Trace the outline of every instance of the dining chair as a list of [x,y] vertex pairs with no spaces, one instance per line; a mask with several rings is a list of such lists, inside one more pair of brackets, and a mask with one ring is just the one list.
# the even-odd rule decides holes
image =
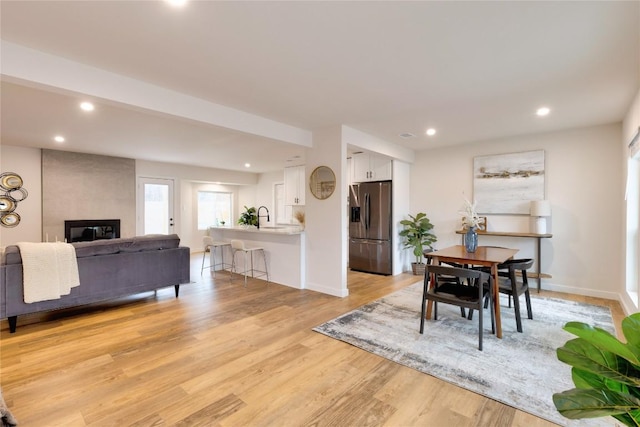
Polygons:
[[[531,268],[534,262],[534,259],[512,259],[498,265],[499,288],[499,292],[508,295],[508,307],[511,308],[513,298],[514,313],[516,320],[517,332],[523,332],[519,297],[524,293],[528,319],[533,319],[532,314],[531,301],[528,283],[527,270]],[[485,267],[474,267],[474,269],[486,272],[491,271]],[[470,310],[468,318],[472,320],[473,312],[474,311]]]
[[513,303],[517,328],[517,332],[523,332],[519,297],[524,293],[528,319],[533,319],[531,301],[528,283],[527,270],[533,266],[534,259],[516,259],[514,260],[509,260],[499,265],[499,289],[500,293],[509,295],[509,303],[513,298]]
[[[491,295],[492,286],[484,286],[492,280],[491,275],[484,272],[470,269],[435,265],[427,265],[425,270],[420,328],[420,333],[424,334],[427,301],[433,301],[434,320],[437,320],[438,308],[438,303],[444,303],[464,308],[479,310],[481,314],[485,302],[488,298],[491,309],[492,334],[495,332],[495,320]],[[482,351],[483,335],[483,315],[478,315],[479,327],[479,342],[478,349]]]
[[[430,265],[433,264],[433,258],[431,253],[435,250],[431,248],[428,248],[423,251],[423,255],[426,261],[426,264]],[[464,265],[452,262],[442,262],[438,265],[444,265],[448,266],[461,268],[465,268]],[[447,279],[454,282],[460,284],[460,279],[455,277],[451,277]],[[460,312],[462,317],[466,317],[465,307],[460,307]],[[472,313],[472,309],[469,312],[470,316]],[[440,278],[444,281],[444,276]],[[471,320],[471,317],[468,318]]]

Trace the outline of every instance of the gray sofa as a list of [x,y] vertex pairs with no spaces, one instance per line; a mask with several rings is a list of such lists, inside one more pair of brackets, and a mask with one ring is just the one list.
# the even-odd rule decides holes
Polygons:
[[112,239],[73,243],[75,248],[80,282],[79,286],[72,288],[71,293],[58,299],[29,303],[24,303],[22,260],[18,246],[12,245],[5,248],[0,274],[0,319],[8,318],[11,333],[15,332],[17,325],[17,316],[27,314],[77,306],[117,298],[174,285],[176,297],[178,297],[179,285],[190,282],[190,248],[179,246],[180,239],[176,234],[142,236],[126,239]]

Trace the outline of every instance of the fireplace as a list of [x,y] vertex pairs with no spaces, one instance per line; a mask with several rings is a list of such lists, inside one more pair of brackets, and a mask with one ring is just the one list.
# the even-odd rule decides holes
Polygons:
[[65,220],[65,238],[68,243],[84,241],[90,241],[102,239],[111,239],[120,237],[120,219],[112,219],[108,220]]

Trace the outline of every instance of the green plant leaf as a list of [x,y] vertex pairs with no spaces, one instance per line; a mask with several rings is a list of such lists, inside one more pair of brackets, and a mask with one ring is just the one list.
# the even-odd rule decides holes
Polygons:
[[400,220],[400,224],[404,227],[399,233],[400,236],[404,238],[403,243],[405,249],[411,249],[417,263],[422,263],[423,258],[423,254],[425,247],[431,247],[431,245],[437,241],[437,237],[430,231],[434,228],[425,213],[421,212],[414,216],[410,214],[407,216],[411,219]]
[[627,346],[633,351],[637,358],[640,359],[640,311],[624,318],[621,323],[623,335],[624,335],[627,342]]
[[613,415],[613,418],[617,419],[619,421],[628,426],[633,426],[635,427],[640,426],[640,411],[632,411],[628,414]]
[[631,394],[630,389],[627,385],[614,380],[611,380],[605,377],[574,367],[572,370],[572,379],[576,387],[580,389],[606,389],[622,393]]
[[567,418],[571,419],[590,418],[627,414],[636,424],[627,424],[630,425],[639,425],[640,421],[640,400],[632,396],[608,390],[580,389],[573,389],[554,394],[553,399],[554,404],[560,413]]
[[[640,360],[635,352],[630,349],[630,347],[620,341],[610,333],[600,328],[594,327],[581,322],[568,322],[563,329],[587,341],[598,348],[614,353],[636,365],[640,365]],[[634,326],[638,325],[632,325],[632,332],[635,331]]]
[[636,387],[640,387],[640,380],[639,373],[634,366],[624,359],[611,352],[603,350],[595,346],[591,343],[581,338],[577,338],[569,341],[562,347],[557,349],[557,356],[559,360],[576,368],[619,382]]

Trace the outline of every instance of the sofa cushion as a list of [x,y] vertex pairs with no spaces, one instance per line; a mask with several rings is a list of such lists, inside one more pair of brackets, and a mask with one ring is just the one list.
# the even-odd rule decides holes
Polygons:
[[130,245],[124,246],[121,247],[121,252],[135,252],[151,250],[170,249],[176,248],[179,246],[180,240],[177,234],[166,235],[158,234],[156,235],[134,236]]
[[[77,242],[71,243],[75,248],[77,258],[123,253],[138,252],[142,251],[179,248],[180,239],[177,234],[165,235],[157,235],[152,235],[138,236],[131,238],[104,239],[85,242]],[[4,264],[21,264],[22,261],[18,246],[14,245],[10,245],[5,248],[4,259]]]
[[133,239],[103,239],[99,240],[82,242],[76,242],[72,243],[76,250],[76,257],[80,258],[92,256],[113,254],[121,252],[122,248],[132,244]]

